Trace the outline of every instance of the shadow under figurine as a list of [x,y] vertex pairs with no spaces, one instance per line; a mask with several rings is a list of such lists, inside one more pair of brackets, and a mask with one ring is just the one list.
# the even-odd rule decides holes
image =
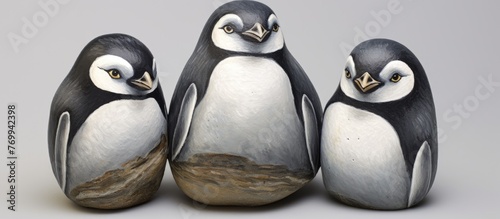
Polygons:
[[404,46],[394,41],[385,39],[374,39],[366,41],[355,47],[348,59],[337,90],[326,106],[321,137],[321,162],[324,183],[328,191],[337,199],[347,204],[365,208],[390,210],[407,208],[417,204],[424,198],[430,189],[435,177],[437,166],[437,132],[435,110],[431,90],[425,71],[413,53]]
[[113,209],[130,207],[148,201],[158,189],[163,176],[168,152],[166,111],[163,94],[158,79],[154,57],[145,45],[131,36],[120,34],[110,34],[98,37],[90,42],[80,54],[73,67],[58,89],[53,99],[51,107],[48,132],[49,153],[53,171],[59,184],[66,196],[81,206],[103,209]]
[[170,107],[169,124],[171,144],[170,163],[175,182],[186,195],[199,202],[210,205],[256,206],[275,202],[297,191],[314,177],[319,167],[319,130],[321,126],[321,105],[317,93],[307,76],[285,46],[283,35],[276,16],[270,8],[263,4],[253,1],[233,1],[223,5],[216,10],[207,21],[194,52],[184,68],[175,90]]

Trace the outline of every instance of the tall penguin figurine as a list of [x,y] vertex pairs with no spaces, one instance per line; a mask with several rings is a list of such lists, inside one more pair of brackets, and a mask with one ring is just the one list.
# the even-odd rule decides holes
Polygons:
[[163,94],[158,80],[155,59],[146,46],[138,40],[130,36],[122,34],[110,34],[95,38],[83,49],[71,70],[58,89],[52,101],[48,131],[49,152],[53,171],[65,195],[81,206],[104,209],[113,209],[129,207],[150,200],[160,185],[166,164],[168,148],[167,143],[167,114]]
[[290,195],[311,180],[315,175],[319,167],[319,130],[321,126],[321,104],[314,88],[307,76],[285,46],[283,34],[276,15],[267,5],[253,1],[233,1],[220,6],[207,21],[194,52],[184,68],[175,90],[170,107],[169,124],[171,144],[170,162],[174,178],[183,192],[194,200],[211,205],[255,206],[271,203]]
[[422,201],[430,189],[435,177],[437,164],[437,134],[435,110],[431,90],[424,69],[414,54],[404,46],[397,42],[385,39],[375,39],[366,41],[355,47],[348,59],[337,90],[326,106],[321,141],[321,161],[324,183],[328,191],[337,199],[350,205],[366,208],[390,210],[408,208]]

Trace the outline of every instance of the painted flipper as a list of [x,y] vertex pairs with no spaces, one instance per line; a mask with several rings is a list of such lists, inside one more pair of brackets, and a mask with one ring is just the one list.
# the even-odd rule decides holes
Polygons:
[[318,128],[315,111],[313,106],[307,95],[304,94],[302,100],[302,109],[305,133],[307,149],[309,157],[310,162],[315,174],[319,167],[318,165],[319,155],[319,137]]
[[172,145],[173,149],[172,160],[175,160],[184,145],[186,139],[190,128],[191,122],[193,115],[195,106],[197,99],[197,89],[195,84],[193,82],[188,88],[184,96],[180,109],[179,114],[173,136]]
[[416,204],[422,200],[426,195],[430,187],[431,178],[432,172],[432,163],[431,158],[432,156],[429,144],[425,141],[420,148],[417,154],[413,169],[413,173],[412,177],[411,186],[408,204],[408,208]]
[[69,112],[63,112],[59,118],[58,124],[55,137],[55,145],[54,152],[56,176],[59,184],[64,192],[66,188],[66,179],[67,155],[68,139],[70,131],[70,116]]

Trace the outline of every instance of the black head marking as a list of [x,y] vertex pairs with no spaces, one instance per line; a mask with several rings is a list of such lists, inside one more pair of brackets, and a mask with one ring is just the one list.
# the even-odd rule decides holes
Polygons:
[[363,42],[354,48],[350,55],[351,55],[355,64],[357,75],[353,76],[357,78],[361,77],[364,73],[369,72],[375,80],[380,81],[379,74],[384,67],[391,61],[395,60],[399,60],[407,64],[414,72],[417,78],[421,76],[426,78],[425,73],[420,63],[414,54],[405,46],[395,41],[387,39],[371,39]]
[[[229,25],[233,33],[250,42],[257,43],[265,42],[271,36],[273,29],[273,25],[268,25],[268,20],[270,15],[274,14],[273,10],[266,5],[255,1],[232,1],[221,6],[214,11],[206,23],[199,41],[201,42],[211,41],[211,33],[213,29],[219,27],[215,27],[216,23],[224,16],[230,14],[237,15],[243,22],[243,27],[238,27],[238,25]],[[253,31],[264,31],[260,39],[248,33]]]
[[151,52],[144,44],[134,37],[124,34],[106,34],[98,37],[91,41],[82,51],[75,64],[76,66],[78,63],[78,68],[84,67],[85,65],[90,66],[95,59],[104,55],[113,55],[121,57],[130,63],[134,70],[134,78],[141,78],[145,71],[149,72],[153,80],[156,78],[157,74],[154,68],[153,63],[154,58]]
[[230,13],[238,15],[243,21],[244,26],[243,27],[244,30],[248,30],[252,28],[255,23],[260,23],[267,26],[267,20],[270,15],[274,13],[273,10],[266,5],[259,2],[253,1],[233,1],[220,6],[216,11],[215,10],[207,23],[210,23],[212,25],[207,25],[213,27],[214,23],[218,20],[223,16]]

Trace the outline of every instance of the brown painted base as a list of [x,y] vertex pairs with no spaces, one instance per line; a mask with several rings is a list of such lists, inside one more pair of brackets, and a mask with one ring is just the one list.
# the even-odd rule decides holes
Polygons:
[[177,184],[186,195],[199,202],[209,205],[252,206],[265,205],[282,199],[293,193],[299,189],[312,179],[315,175],[310,171],[289,171],[286,166],[278,165],[260,165],[243,157],[224,154],[197,154],[192,157],[186,162],[171,162],[171,167],[174,178]]
[[125,208],[140,204],[150,200],[159,187],[165,170],[167,147],[167,140],[163,134],[161,141],[157,147],[150,151],[146,157],[138,157],[123,164],[121,169],[112,170],[93,180],[80,185],[76,187],[70,192],[69,196],[73,201],[79,205],[86,207],[102,209],[114,209]]

